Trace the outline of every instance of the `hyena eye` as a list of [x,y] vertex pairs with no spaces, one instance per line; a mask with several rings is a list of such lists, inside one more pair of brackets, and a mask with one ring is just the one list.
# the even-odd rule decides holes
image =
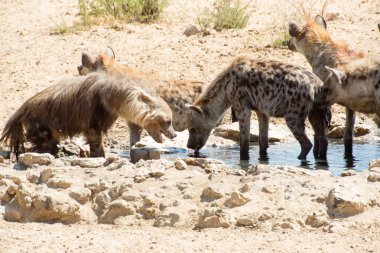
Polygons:
[[331,95],[332,91],[331,89],[327,88],[323,88],[323,90],[322,90],[324,94],[329,95]]
[[191,128],[190,130],[190,134],[195,134],[197,131],[197,129],[195,128]]
[[168,126],[170,126],[172,124],[171,120],[167,120],[166,122],[165,120],[165,125]]

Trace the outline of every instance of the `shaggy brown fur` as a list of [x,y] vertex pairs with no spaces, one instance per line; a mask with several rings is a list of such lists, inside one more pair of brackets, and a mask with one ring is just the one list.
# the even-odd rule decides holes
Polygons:
[[173,128],[177,131],[182,131],[187,129],[188,116],[190,112],[186,104],[191,104],[199,95],[203,89],[204,83],[199,81],[177,80],[165,79],[161,77],[136,70],[118,62],[114,59],[115,57],[113,50],[110,47],[105,52],[98,55],[95,60],[91,56],[86,53],[82,53],[82,65],[77,67],[80,75],[84,75],[90,72],[97,71],[104,71],[110,74],[117,74],[126,75],[133,78],[140,79],[140,83],[144,83],[155,90],[159,96],[161,96],[169,105],[173,113]]
[[146,129],[151,136],[158,142],[162,142],[162,133],[172,139],[175,135],[171,122],[171,110],[163,100],[150,95],[140,88],[129,78],[118,78],[109,76],[102,73],[93,73],[82,77],[77,77],[65,79],[50,87],[40,92],[25,102],[8,121],[1,137],[0,142],[9,142],[10,150],[17,155],[24,150],[24,144],[27,140],[33,144],[32,150],[38,152],[48,152],[54,154],[58,151],[57,145],[62,137],[70,137],[83,133],[90,145],[90,156],[104,156],[103,136],[119,116],[134,124]]

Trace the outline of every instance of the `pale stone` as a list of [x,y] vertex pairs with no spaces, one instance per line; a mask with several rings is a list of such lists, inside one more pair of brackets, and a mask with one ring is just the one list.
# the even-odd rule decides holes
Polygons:
[[258,218],[259,221],[265,221],[270,219],[274,217],[274,214],[270,212],[265,212],[261,214]]
[[156,217],[155,219],[154,226],[157,227],[174,227],[176,223],[180,220],[180,216],[178,213],[170,212],[166,214],[161,214]]
[[249,202],[250,200],[250,199],[245,197],[240,193],[236,192],[232,192],[230,197],[224,202],[224,206],[231,208],[241,206]]
[[33,165],[48,165],[52,164],[55,159],[51,154],[45,153],[42,154],[38,153],[23,153],[25,154],[21,154],[18,158],[18,162],[23,165],[27,167],[31,167]]
[[177,170],[186,170],[188,167],[186,163],[181,159],[179,159],[179,158],[175,160],[174,165]]
[[323,215],[316,215],[314,212],[312,215],[308,215],[305,221],[305,224],[316,228],[324,226],[328,224],[328,222],[327,218]]
[[51,168],[47,168],[47,169],[42,170],[40,174],[40,181],[41,183],[45,183],[51,178],[54,176],[53,170]]
[[370,173],[368,176],[367,180],[370,182],[380,182],[380,174],[376,173]]
[[54,178],[50,178],[46,183],[47,186],[51,188],[59,188],[66,189],[70,187],[73,183],[70,179],[61,177],[52,177]]
[[196,34],[200,32],[200,30],[194,25],[191,25],[187,26],[184,32],[184,36],[185,35],[188,37]]
[[265,186],[262,188],[262,192],[270,194],[272,194],[276,193],[276,188],[272,186]]
[[132,215],[136,212],[135,211],[132,205],[124,200],[120,199],[119,199],[112,202],[107,205],[106,210],[103,215],[99,218],[99,222],[101,223],[112,224],[117,217],[123,216]]
[[91,190],[87,188],[81,187],[75,187],[71,189],[70,190],[69,196],[74,199],[81,204],[85,204],[89,199],[91,195]]
[[223,197],[225,193],[222,187],[218,185],[209,185],[209,186],[205,188],[202,192],[201,196],[201,201],[203,201],[210,202]]
[[84,168],[95,168],[102,167],[106,160],[102,157],[97,157],[99,158],[78,158],[72,159],[70,160],[72,166],[76,166],[77,165]]
[[375,159],[369,162],[369,169],[371,170],[373,168],[380,167],[380,159]]
[[160,153],[159,149],[155,148],[132,148],[130,151],[131,162],[134,163],[135,163],[141,160],[147,160],[160,159],[161,154]]
[[93,179],[86,183],[85,184],[84,186],[92,191],[93,194],[95,194],[99,192],[103,191],[110,188],[109,184],[110,186],[109,182],[101,179],[93,178],[95,179]]
[[37,170],[32,169],[34,170],[29,170],[27,174],[27,180],[31,183],[37,184],[39,181],[40,176],[40,172],[41,171]]
[[236,224],[239,226],[253,226],[255,222],[256,221],[252,218],[246,217],[241,217],[236,219]]
[[56,222],[73,223],[78,221],[81,219],[79,209],[79,205],[65,194],[42,186],[37,186],[33,184],[29,184],[23,183],[18,186],[15,198],[5,207],[5,211],[4,218],[9,221],[26,222]]
[[207,208],[199,215],[199,219],[195,227],[200,229],[207,228],[218,228],[222,227],[223,228],[227,228],[231,226],[231,222],[230,218],[222,209],[218,208]]
[[244,184],[239,190],[240,192],[244,193],[248,192],[251,188],[252,187],[248,184]]

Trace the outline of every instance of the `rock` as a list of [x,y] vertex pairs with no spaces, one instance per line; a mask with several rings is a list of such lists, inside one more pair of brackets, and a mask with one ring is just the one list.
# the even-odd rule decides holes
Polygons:
[[210,185],[203,190],[201,196],[201,201],[210,202],[223,197],[225,193],[222,187],[218,185]]
[[305,224],[310,226],[316,228],[324,226],[328,224],[328,220],[327,219],[324,215],[321,215],[317,216],[314,212],[312,215],[307,216],[306,221],[305,219]]
[[98,193],[107,189],[109,189],[109,182],[106,181],[101,179],[94,178],[89,182],[84,185],[85,187],[91,190],[92,194],[94,194]]
[[120,160],[120,157],[118,155],[114,154],[110,154],[106,159],[105,164],[104,162],[104,166],[108,166],[113,163]]
[[24,153],[19,156],[18,161],[21,164],[26,167],[30,167],[35,164],[38,165],[51,165],[55,159],[51,154],[45,153],[41,154],[37,153]]
[[65,189],[70,187],[73,183],[70,179],[65,178],[61,177],[52,177],[54,178],[50,178],[46,183],[47,186],[51,188],[60,188]]
[[274,217],[274,214],[270,212],[265,212],[261,214],[258,218],[259,221],[265,221],[270,219]]
[[97,157],[99,158],[80,158],[70,159],[71,165],[74,166],[78,165],[79,166],[83,168],[97,168],[103,166],[106,160],[102,157]]
[[160,153],[159,149],[155,148],[132,148],[130,151],[131,162],[134,163],[135,163],[141,160],[147,160],[160,159],[161,154]]
[[131,215],[135,214],[135,211],[132,205],[124,200],[120,199],[114,201],[107,205],[106,210],[103,215],[99,218],[99,222],[101,223],[112,224],[117,217]]
[[380,167],[380,159],[375,159],[371,161],[370,160],[369,166],[370,171],[372,168]]
[[245,197],[240,193],[236,192],[232,192],[230,197],[224,202],[224,206],[231,208],[232,208],[236,207],[241,206],[249,202],[250,200],[250,199]]
[[179,159],[179,158],[175,160],[174,165],[177,170],[186,170],[188,167],[186,163],[181,159]]
[[[107,166],[107,170],[112,171],[120,169],[129,165],[131,165],[131,163],[125,159],[119,159],[114,162],[108,165]],[[106,163],[107,165],[107,160]]]
[[97,205],[94,205],[94,210],[97,216],[101,216],[106,210],[106,206],[112,201],[111,197],[108,195],[108,191],[105,190],[97,194],[94,199],[94,203]]
[[198,222],[195,226],[195,227],[200,229],[207,228],[218,228],[222,227],[223,228],[227,228],[231,226],[231,223],[230,218],[222,209],[218,208],[208,208],[203,211],[199,216],[199,218]]
[[376,173],[370,173],[367,179],[369,182],[380,182],[380,174]]
[[45,183],[51,178],[54,176],[53,170],[51,168],[47,168],[47,169],[42,170],[40,174],[40,179],[39,179],[41,183]]
[[136,166],[136,170],[134,178],[135,182],[139,183],[145,181],[147,178],[152,177],[160,177],[164,175],[165,170],[167,166],[166,162],[162,160],[148,161],[141,160],[134,166]]
[[87,203],[91,195],[91,190],[87,188],[81,187],[75,187],[70,190],[69,196],[81,204],[83,204]]
[[239,226],[253,226],[255,222],[256,221],[252,218],[248,217],[241,217],[236,219],[236,224]]
[[265,186],[262,188],[262,192],[270,194],[272,194],[276,193],[276,188],[272,186]]
[[31,183],[37,184],[39,182],[40,176],[40,171],[38,170],[32,169],[34,170],[29,170],[27,174],[27,180]]
[[329,212],[336,216],[343,216],[343,217],[355,215],[364,212],[370,197],[372,194],[366,191],[363,186],[360,187],[356,185],[340,185],[335,187],[330,191],[326,200],[326,204],[329,209]]
[[8,221],[27,222],[57,222],[72,223],[77,222],[81,219],[79,210],[80,208],[78,204],[72,199],[62,192],[60,192],[47,188],[42,185],[37,186],[33,184],[26,183],[22,183],[17,188],[15,197],[5,208],[4,218]]
[[[345,127],[342,125],[334,125],[336,126],[331,126],[326,136],[330,138],[339,138],[339,139],[343,137],[344,129]],[[371,127],[367,125],[361,124],[360,126],[359,124],[354,127],[354,135],[355,137],[359,137],[370,133]]]
[[357,174],[357,171],[353,170],[349,169],[351,170],[347,170],[341,173],[341,176],[344,177],[349,176],[353,176]]
[[200,32],[200,30],[194,25],[190,25],[188,26],[187,26],[183,34],[187,36],[188,37],[196,34]]
[[170,213],[163,214],[159,214],[155,219],[154,226],[157,227],[174,227],[176,223],[180,220],[180,218],[179,214],[172,212],[168,212]]
[[4,157],[2,156],[0,156],[0,163],[4,163]]
[[[239,126],[238,122],[234,122],[236,123],[226,125],[222,125],[215,128],[213,134],[217,136],[232,140],[238,142],[240,137],[240,133]],[[290,133],[286,127],[282,125],[275,125],[270,123],[269,128],[269,136],[268,138],[269,142],[278,142],[288,140],[293,137],[290,134]],[[258,142],[258,136],[259,130],[258,125],[258,121],[251,121],[250,136],[250,142]]]
[[244,193],[248,192],[251,188],[252,187],[248,184],[244,184],[239,190],[240,192]]

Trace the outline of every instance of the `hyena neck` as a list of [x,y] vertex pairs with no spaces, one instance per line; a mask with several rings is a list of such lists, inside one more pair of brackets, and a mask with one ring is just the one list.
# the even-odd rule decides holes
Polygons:
[[206,90],[204,94],[202,94],[200,98],[194,104],[198,106],[205,112],[208,122],[214,126],[216,126],[224,116],[225,112],[232,105],[227,95],[226,89],[227,85],[224,85],[224,77],[218,77]]
[[327,79],[328,72],[325,68],[325,66],[334,67],[335,67],[340,64],[336,52],[330,48],[327,50],[322,48],[319,50],[318,49],[311,53],[306,55],[306,57],[308,61],[312,67],[313,73],[317,75],[321,80],[325,80],[326,77]]

